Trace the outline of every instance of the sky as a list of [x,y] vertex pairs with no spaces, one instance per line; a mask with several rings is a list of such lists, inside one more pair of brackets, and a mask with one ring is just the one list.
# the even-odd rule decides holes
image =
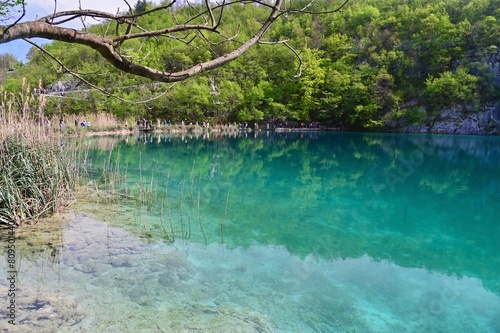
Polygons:
[[[73,10],[78,9],[79,2],[81,3],[82,9],[95,9],[112,13],[116,13],[120,7],[122,11],[128,8],[126,4],[123,0],[41,0],[27,0],[26,13],[25,17],[22,21],[31,20],[48,15],[54,11],[54,4],[57,3],[57,11]],[[32,46],[28,43],[20,40],[4,44],[0,44],[0,54],[9,53],[14,55],[19,60],[26,63],[26,54]],[[39,38],[31,40],[37,43],[42,43],[47,42],[47,40],[37,39]],[[131,6],[135,5],[136,0],[130,0],[129,2]],[[79,24],[71,26],[76,28],[80,26]],[[77,19],[75,22],[80,23]]]

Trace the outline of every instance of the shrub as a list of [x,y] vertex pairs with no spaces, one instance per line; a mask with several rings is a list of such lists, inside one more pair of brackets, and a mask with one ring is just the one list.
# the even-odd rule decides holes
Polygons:
[[460,106],[466,110],[477,110],[479,98],[476,87],[479,78],[468,73],[467,69],[459,67],[455,73],[447,72],[441,74],[439,78],[430,77],[426,81],[426,87],[424,91],[424,94],[427,104],[429,110],[435,112],[441,111],[446,108],[450,108]]

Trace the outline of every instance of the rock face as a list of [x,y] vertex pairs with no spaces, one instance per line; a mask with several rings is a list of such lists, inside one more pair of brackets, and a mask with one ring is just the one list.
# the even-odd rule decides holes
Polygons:
[[489,107],[484,111],[479,113],[467,115],[455,110],[451,110],[443,114],[442,119],[430,125],[412,125],[404,127],[399,130],[400,132],[409,133],[449,134],[458,134],[481,135],[500,135],[500,102],[497,102],[493,107]]
[[492,113],[491,115],[493,120],[497,122],[497,123],[500,122],[500,102],[497,102],[494,108],[492,108]]

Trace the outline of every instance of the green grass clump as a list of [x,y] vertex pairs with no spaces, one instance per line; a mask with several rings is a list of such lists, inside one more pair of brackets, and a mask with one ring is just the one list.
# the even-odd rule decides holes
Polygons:
[[78,175],[72,151],[61,147],[50,140],[37,142],[21,135],[12,135],[1,138],[0,147],[0,226],[13,225],[19,226],[22,222],[35,219],[53,214],[73,195]]

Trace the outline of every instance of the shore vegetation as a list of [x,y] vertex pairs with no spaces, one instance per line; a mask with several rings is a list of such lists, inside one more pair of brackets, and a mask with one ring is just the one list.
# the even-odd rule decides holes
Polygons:
[[43,118],[39,119],[37,114],[31,113],[29,106],[33,97],[29,92],[28,84],[23,94],[17,95],[3,92],[0,107],[0,226],[19,226],[25,223],[35,222],[37,219],[54,214],[71,201],[74,196],[74,189],[78,179],[77,158],[75,150],[63,149],[64,141],[59,133],[44,123]]

